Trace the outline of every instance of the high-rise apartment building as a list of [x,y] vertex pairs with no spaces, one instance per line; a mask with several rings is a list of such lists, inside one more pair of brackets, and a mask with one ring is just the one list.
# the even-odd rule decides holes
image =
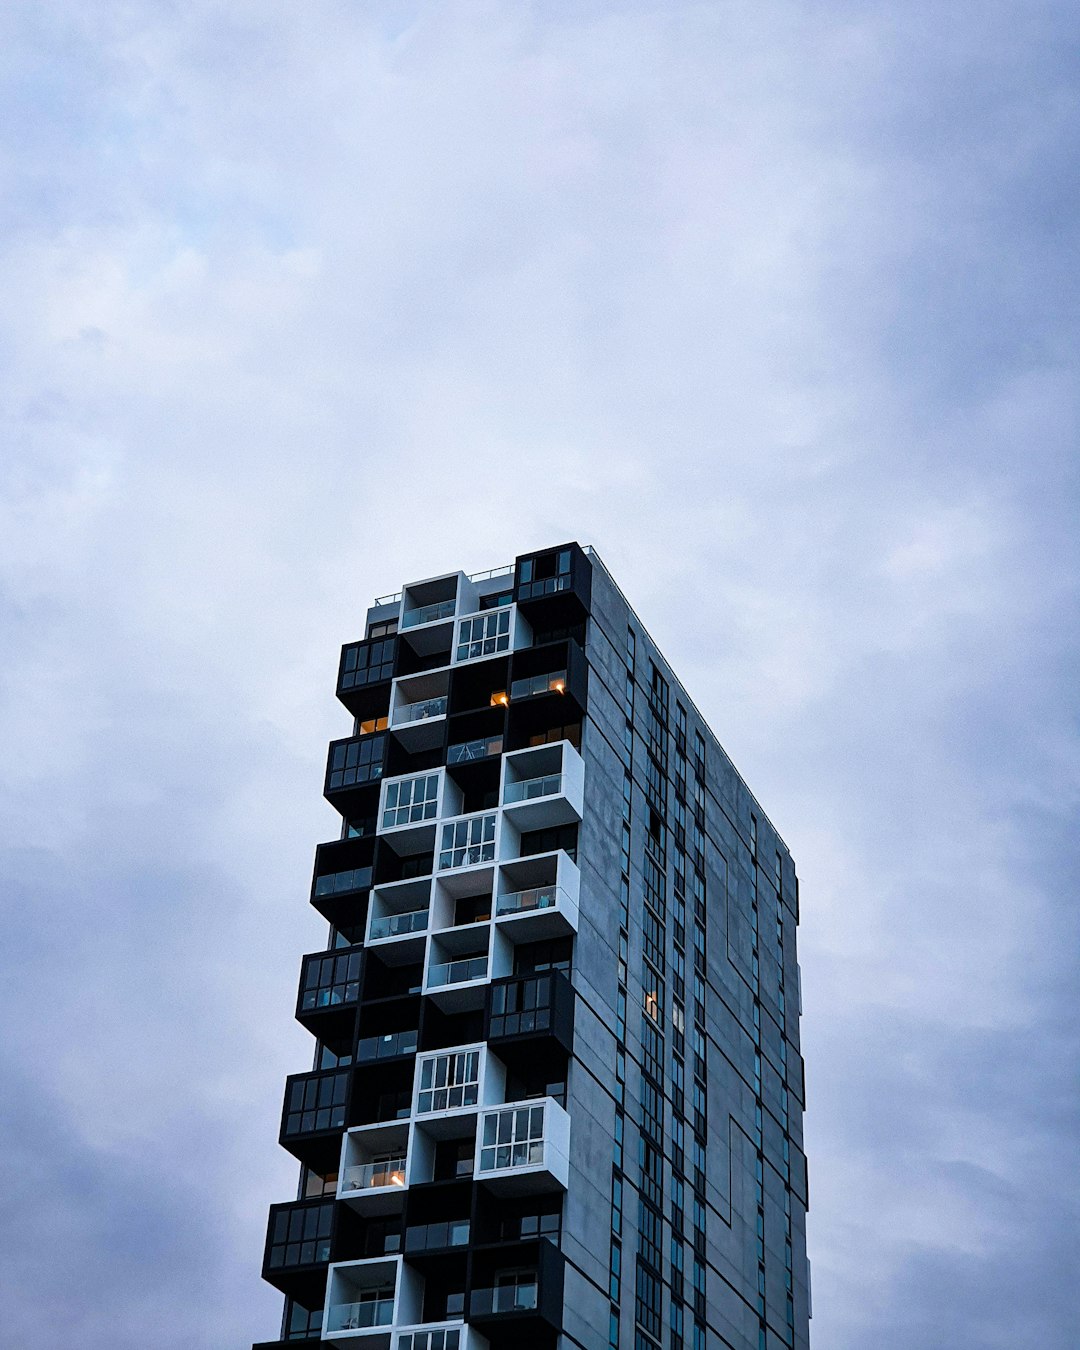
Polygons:
[[473,577],[458,572],[411,584],[369,609],[365,637],[343,648],[336,693],[354,720],[351,735],[331,744],[324,793],[343,819],[340,837],[317,847],[310,901],[331,926],[326,950],[304,957],[296,1016],[315,1038],[314,1067],[287,1080],[279,1141],[301,1164],[298,1198],[271,1207],[263,1275],[286,1296],[282,1338],[256,1347],[346,1345],[362,1350],[775,1350],[808,1347],[807,1181],[802,1142],[804,1079],[799,1047],[798,886],[790,854],[594,552],[571,544],[520,556],[512,567]]

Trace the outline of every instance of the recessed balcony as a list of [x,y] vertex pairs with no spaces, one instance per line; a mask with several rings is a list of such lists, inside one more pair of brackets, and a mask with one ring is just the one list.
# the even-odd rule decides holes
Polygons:
[[390,726],[403,746],[411,753],[433,750],[443,743],[448,702],[448,675],[446,671],[403,677],[394,681],[391,701]]
[[337,1198],[360,1213],[377,1215],[401,1212],[408,1183],[408,1126],[404,1124],[367,1126],[351,1130],[344,1135]]
[[497,1193],[516,1195],[564,1189],[568,1185],[570,1117],[553,1098],[547,1097],[502,1106],[481,1112],[478,1131],[475,1176]]
[[432,934],[428,947],[423,992],[431,997],[445,1012],[459,1012],[483,1007],[485,986],[491,975],[491,924],[487,920],[446,929]]
[[323,1341],[360,1343],[368,1350],[392,1350],[395,1324],[418,1322],[422,1309],[423,1281],[418,1272],[403,1264],[400,1257],[375,1258],[335,1264],[330,1267],[322,1335]]
[[430,918],[431,879],[425,877],[377,886],[372,893],[368,919],[367,943],[373,950],[377,950],[381,959],[392,966],[423,961]]
[[538,746],[507,755],[504,764],[502,799],[507,819],[521,832],[557,827],[582,820],[584,792],[584,765],[580,754],[566,739],[554,743]]
[[563,936],[578,931],[580,871],[564,850],[550,853],[534,855],[503,864],[499,869],[498,890],[495,899],[495,915],[498,931],[512,942],[524,942]]
[[380,1060],[393,1059],[415,1054],[418,1042],[418,1031],[414,1029],[404,1029],[399,1031],[373,1036],[361,1037],[357,1044],[356,1059],[358,1064],[372,1063]]

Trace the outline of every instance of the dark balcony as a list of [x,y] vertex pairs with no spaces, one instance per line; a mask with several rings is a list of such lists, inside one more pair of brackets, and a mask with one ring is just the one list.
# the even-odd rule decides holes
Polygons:
[[524,974],[494,981],[489,987],[485,1015],[484,1039],[499,1047],[499,1056],[516,1045],[533,1045],[540,1040],[553,1040],[566,1055],[572,1052],[574,1028],[574,990],[567,976],[557,969]]
[[328,922],[341,929],[362,929],[366,920],[368,892],[373,880],[375,841],[369,838],[347,838],[320,844],[317,848],[311,897],[311,904]]
[[556,1336],[562,1327],[564,1258],[558,1248],[547,1238],[533,1242],[513,1243],[497,1247],[475,1249],[468,1300],[467,1319],[490,1338],[492,1346],[519,1344],[526,1338],[529,1345],[546,1345],[548,1336]]
[[393,678],[397,643],[395,636],[350,643],[342,648],[337,687],[337,696],[353,716],[361,720],[386,713],[388,706],[389,682]]
[[587,706],[588,665],[582,649],[572,638],[515,652],[511,662],[507,748],[513,750],[567,738],[576,747],[580,745],[580,725]]
[[346,1039],[351,1043],[359,997],[362,949],[353,949],[340,952],[321,952],[305,956],[302,968],[296,1016],[304,1027],[324,1042],[339,1042]]
[[325,1173],[336,1169],[340,1154],[341,1134],[349,1122],[348,1116],[351,1070],[344,1068],[292,1075],[287,1080],[279,1141],[286,1150],[315,1171]]
[[351,814],[370,794],[365,791],[378,783],[383,776],[388,736],[386,732],[380,731],[336,741],[330,743],[323,796],[345,815]]
[[270,1210],[263,1266],[263,1278],[282,1292],[305,1303],[315,1301],[320,1287],[325,1287],[326,1273],[331,1254],[335,1223],[335,1203],[331,1200],[317,1201],[299,1201],[271,1206]]
[[589,613],[591,597],[592,563],[577,543],[568,543],[558,548],[520,557],[515,562],[514,598],[536,633],[580,623]]

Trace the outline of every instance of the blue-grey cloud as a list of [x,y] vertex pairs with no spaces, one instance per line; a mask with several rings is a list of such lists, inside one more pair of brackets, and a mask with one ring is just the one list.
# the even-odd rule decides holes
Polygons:
[[4,910],[4,1333],[26,1350],[52,1345],[59,1325],[86,1347],[218,1348],[274,1334],[279,1300],[257,1282],[267,1203],[290,1196],[295,1170],[273,1143],[284,1075],[305,1066],[311,1043],[289,1018],[300,954],[323,936],[304,903],[312,846],[334,830],[319,796],[325,742],[345,727],[330,698],[337,645],[356,634],[371,594],[449,567],[488,568],[531,545],[574,536],[596,543],[789,842],[801,869],[815,1343],[831,1350],[984,1350],[1075,1345],[1077,1213],[1076,608],[1078,31],[1065,0],[895,7],[866,0],[717,6],[677,3],[304,5],[147,3],[13,6],[0,15],[0,420],[0,803],[0,889]]

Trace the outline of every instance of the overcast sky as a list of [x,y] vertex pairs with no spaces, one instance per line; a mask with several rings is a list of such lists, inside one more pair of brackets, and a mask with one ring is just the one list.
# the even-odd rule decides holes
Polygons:
[[294,1194],[295,1166],[275,1143],[284,1078],[310,1064],[310,1039],[290,1018],[302,952],[319,947],[325,928],[306,904],[313,848],[337,823],[320,796],[326,741],[349,730],[332,692],[339,644],[358,636],[371,597],[453,566],[477,571],[572,537],[597,547],[791,847],[801,876],[815,1350],[1076,1350],[1080,1317],[1076,640],[1080,25],[1074,0],[408,3],[313,0],[15,0],[0,9],[0,892],[4,904],[0,1205],[0,1343],[20,1350],[225,1350],[276,1335],[281,1299],[258,1280],[268,1203]]

